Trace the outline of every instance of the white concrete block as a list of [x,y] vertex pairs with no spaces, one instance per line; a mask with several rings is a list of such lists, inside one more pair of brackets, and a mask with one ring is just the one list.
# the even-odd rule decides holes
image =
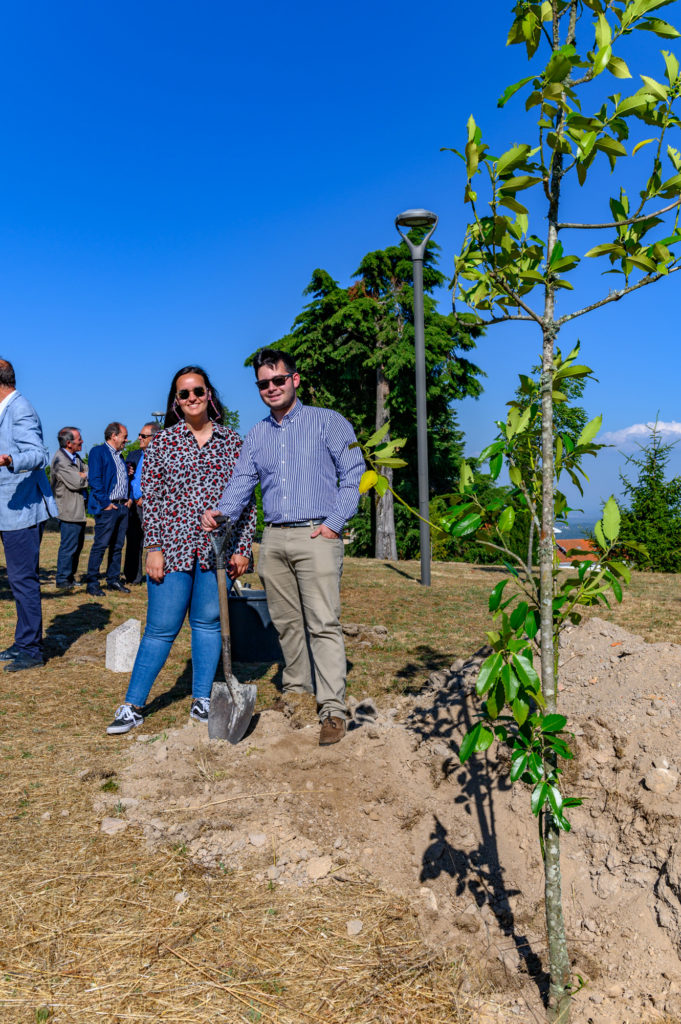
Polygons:
[[107,634],[106,647],[106,669],[115,672],[130,672],[133,667],[140,641],[141,624],[139,619],[130,618]]

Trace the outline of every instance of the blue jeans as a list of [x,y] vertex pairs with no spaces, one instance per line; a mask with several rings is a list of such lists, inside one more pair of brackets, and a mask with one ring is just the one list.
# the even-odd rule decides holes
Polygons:
[[56,586],[69,586],[73,584],[84,542],[86,522],[73,522],[61,521],[60,530],[61,534],[60,545],[58,553],[56,572]]
[[[169,572],[160,584],[147,579],[148,605],[146,625],[124,701],[142,708],[159,672],[163,666],[188,611],[191,634],[192,666],[193,671],[192,694],[194,698],[209,698],[222,649],[219,616],[219,604],[216,572],[212,570],[202,570],[196,560],[192,572]],[[232,582],[228,579],[228,591]]]

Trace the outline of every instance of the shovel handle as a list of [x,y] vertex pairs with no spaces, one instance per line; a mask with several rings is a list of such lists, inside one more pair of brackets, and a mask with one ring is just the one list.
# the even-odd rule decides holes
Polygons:
[[[231,534],[232,523],[222,514],[214,516],[219,530],[209,533],[216,560],[216,572],[218,589],[220,625],[222,642],[223,665],[226,679],[231,693],[231,687],[229,683],[232,673],[231,644],[228,598],[226,576],[226,563],[225,550]],[[227,526],[224,532],[220,529],[223,525]]]

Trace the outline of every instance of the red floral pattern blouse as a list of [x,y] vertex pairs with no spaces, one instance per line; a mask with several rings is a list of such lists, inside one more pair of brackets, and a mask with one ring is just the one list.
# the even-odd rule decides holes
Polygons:
[[[141,487],[143,499],[143,525],[145,546],[161,546],[164,554],[164,572],[191,571],[196,557],[203,569],[215,568],[215,559],[208,533],[201,530],[200,519],[206,509],[215,508],[230,477],[243,442],[233,430],[214,422],[212,436],[201,448],[187,425],[182,421],[155,435],[144,453],[141,477]],[[226,557],[236,552],[249,558],[256,525],[256,505],[252,501],[235,525]]]

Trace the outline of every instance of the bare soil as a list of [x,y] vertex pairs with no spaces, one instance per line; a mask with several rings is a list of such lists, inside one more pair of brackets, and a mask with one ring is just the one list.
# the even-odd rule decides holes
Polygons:
[[[145,724],[125,737],[104,734],[128,679],[103,667],[106,633],[131,616],[145,620],[145,589],[92,601],[80,591],[64,597],[53,588],[57,536],[47,534],[43,542],[46,667],[16,676],[0,674],[0,882],[5,896],[0,922],[0,1020],[13,1024],[169,1021],[184,1024],[323,1021],[327,1024],[482,1024],[543,1021],[546,956],[540,853],[527,790],[508,786],[507,754],[490,753],[461,768],[458,745],[477,712],[472,692],[483,630],[489,627],[486,596],[501,576],[493,568],[437,563],[429,591],[419,586],[417,564],[347,559],[342,586],[353,726],[338,747],[319,749],[313,705],[281,701],[278,666],[236,665],[237,676],[258,683],[258,712],[251,732],[238,747],[208,742],[204,727],[188,721],[191,670],[188,632],[184,628],[154,689]],[[578,1024],[681,1024],[681,856],[677,848],[681,807],[676,746],[681,684],[681,577],[635,574],[623,605],[567,634],[561,657],[561,707],[575,732],[576,760],[568,767],[567,790],[585,799],[562,846],[566,923],[578,992],[573,1019]],[[0,570],[0,648],[12,642],[15,610]]]
[[[131,736],[129,759],[116,800],[124,804],[127,821],[140,825],[150,844],[183,843],[190,858],[210,872],[252,871],[255,881],[295,890],[363,879],[414,901],[426,943],[457,955],[473,948],[494,981],[498,998],[485,1009],[506,1019],[542,1019],[541,997],[546,987],[542,876],[535,821],[530,814],[528,791],[507,785],[508,758],[504,751],[478,757],[467,769],[458,765],[457,748],[475,713],[473,685],[480,657],[473,656],[432,674],[426,690],[377,705],[354,702],[354,720],[346,738],[333,748],[319,748],[313,707],[262,711],[247,738],[237,746],[208,741],[205,729],[193,723],[152,736]],[[681,647],[668,643],[648,644],[616,625],[594,618],[566,636],[561,659],[561,706],[575,730],[576,761],[570,765],[568,789],[585,803],[572,811],[573,830],[562,842],[566,923],[575,972],[585,983],[575,1000],[575,1021],[607,1024],[681,1017],[681,844],[678,839],[681,808],[676,739],[681,718]],[[95,811],[106,817],[114,800],[99,799]]]

